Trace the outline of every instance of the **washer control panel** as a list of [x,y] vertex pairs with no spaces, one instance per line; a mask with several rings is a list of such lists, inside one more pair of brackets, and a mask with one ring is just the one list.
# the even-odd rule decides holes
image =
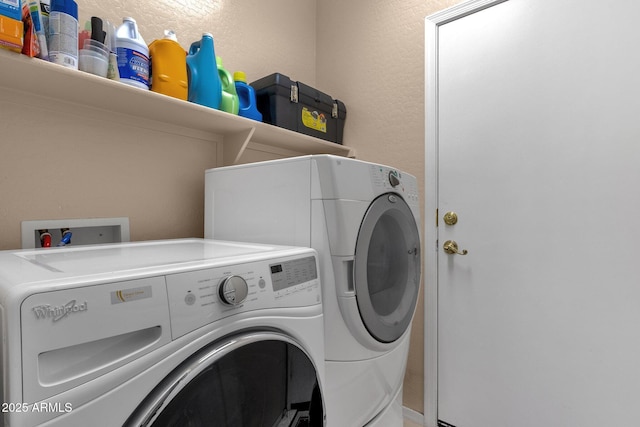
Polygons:
[[165,276],[167,286],[171,320],[172,340],[198,328],[225,318],[250,311],[273,308],[302,307],[321,304],[321,294],[316,257],[310,253],[303,256],[294,256],[184,272]]

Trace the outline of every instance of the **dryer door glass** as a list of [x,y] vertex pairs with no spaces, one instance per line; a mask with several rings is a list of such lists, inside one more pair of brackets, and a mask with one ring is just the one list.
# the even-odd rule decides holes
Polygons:
[[363,323],[371,335],[380,342],[390,343],[400,338],[410,325],[417,301],[421,272],[419,250],[420,246],[419,233],[413,213],[405,201],[398,194],[388,193],[377,197],[368,208],[360,228],[356,244],[353,277],[357,303]]
[[322,426],[324,421],[322,400],[314,366],[305,352],[301,350],[293,340],[277,333],[253,333],[248,335],[230,338],[214,344],[195,354],[181,365],[152,392],[125,424],[129,426],[197,426],[220,427],[305,426]]

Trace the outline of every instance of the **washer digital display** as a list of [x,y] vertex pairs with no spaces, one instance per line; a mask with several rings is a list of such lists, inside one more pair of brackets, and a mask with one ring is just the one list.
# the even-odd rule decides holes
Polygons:
[[317,279],[316,261],[314,256],[302,258],[270,265],[272,282],[274,291],[278,291],[292,287]]

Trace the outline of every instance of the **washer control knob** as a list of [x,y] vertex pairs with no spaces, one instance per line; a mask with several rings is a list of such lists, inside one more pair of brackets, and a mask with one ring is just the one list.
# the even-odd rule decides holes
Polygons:
[[388,177],[390,185],[394,188],[400,184],[400,180],[396,171],[390,171],[388,175]]
[[228,305],[235,306],[241,304],[246,298],[248,294],[248,286],[246,281],[242,277],[235,275],[231,275],[222,279],[219,286],[219,296],[222,302]]

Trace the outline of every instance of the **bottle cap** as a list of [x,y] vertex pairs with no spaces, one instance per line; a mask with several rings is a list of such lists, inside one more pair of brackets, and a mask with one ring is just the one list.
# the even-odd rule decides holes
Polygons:
[[167,39],[172,40],[178,42],[177,37],[174,31],[172,30],[164,30],[164,39]]
[[247,83],[246,79],[246,75],[245,72],[241,71],[236,71],[235,73],[234,71],[233,77],[234,81],[238,82],[242,82]]
[[63,12],[64,13],[74,17],[76,20],[78,17],[78,7],[76,2],[72,0],[52,0],[50,6],[50,10],[53,11]]

